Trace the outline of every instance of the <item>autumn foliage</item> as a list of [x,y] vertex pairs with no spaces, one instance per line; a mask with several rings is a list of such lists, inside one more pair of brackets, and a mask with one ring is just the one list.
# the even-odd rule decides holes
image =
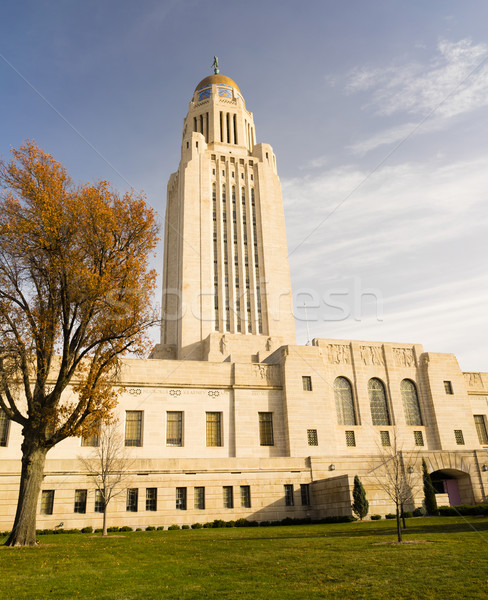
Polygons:
[[31,142],[26,142],[17,150],[12,150],[13,159],[0,165],[0,407],[9,418],[23,426],[22,476],[17,514],[9,544],[35,544],[35,512],[46,452],[66,437],[78,435],[93,424],[107,418],[117,399],[112,384],[117,373],[121,357],[129,351],[142,355],[148,350],[147,330],[157,319],[151,303],[157,274],[149,269],[149,260],[157,242],[158,228],[153,211],[146,204],[142,195],[132,192],[120,196],[105,182],[75,186],[62,165]]

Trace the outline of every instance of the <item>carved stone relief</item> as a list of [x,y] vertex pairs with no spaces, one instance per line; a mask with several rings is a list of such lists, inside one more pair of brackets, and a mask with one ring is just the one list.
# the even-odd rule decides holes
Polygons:
[[377,346],[360,346],[361,359],[365,365],[384,365],[384,360],[382,352],[382,348]]
[[415,366],[415,358],[414,353],[412,348],[393,348],[393,352],[395,357],[395,361],[397,366],[406,367],[410,367]]
[[483,388],[483,384],[481,376],[479,372],[470,372],[468,373],[464,373],[465,380],[468,387],[475,388]]
[[328,359],[329,363],[334,364],[351,364],[351,351],[349,345],[337,344],[329,344],[327,348],[328,350]]

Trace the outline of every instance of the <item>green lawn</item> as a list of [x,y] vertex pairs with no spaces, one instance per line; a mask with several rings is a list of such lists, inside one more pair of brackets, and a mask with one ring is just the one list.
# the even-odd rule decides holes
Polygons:
[[40,546],[36,548],[0,548],[0,579],[2,583],[2,598],[95,598],[99,599],[220,598],[278,599],[317,598],[419,599],[432,598],[488,598],[488,518],[470,517],[442,517],[434,518],[408,519],[405,540],[426,540],[430,544],[386,545],[381,543],[395,540],[394,521],[302,526],[139,532],[116,534],[108,538],[83,534],[40,535]]

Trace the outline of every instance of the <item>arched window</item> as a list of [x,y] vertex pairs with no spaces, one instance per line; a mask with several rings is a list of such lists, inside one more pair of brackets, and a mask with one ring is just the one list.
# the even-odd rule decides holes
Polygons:
[[406,424],[412,426],[423,426],[417,391],[415,384],[410,379],[404,379],[401,383],[401,392],[405,414]]
[[368,389],[372,419],[372,423],[376,426],[391,425],[390,415],[388,409],[384,384],[378,378],[373,378],[369,380]]
[[334,382],[334,392],[338,423],[340,425],[356,425],[357,423],[353,397],[351,383],[344,377],[337,377]]

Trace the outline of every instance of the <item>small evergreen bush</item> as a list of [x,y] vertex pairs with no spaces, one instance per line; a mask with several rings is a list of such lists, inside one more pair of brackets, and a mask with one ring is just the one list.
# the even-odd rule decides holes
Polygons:
[[423,516],[424,512],[423,508],[419,507],[415,508],[412,514],[413,514],[413,517],[419,517]]
[[436,499],[435,492],[427,466],[425,459],[422,459],[423,484],[424,494],[424,502],[426,511],[428,515],[437,515],[438,513],[437,503]]
[[85,533],[89,534],[93,533],[93,529],[92,526],[88,526],[81,529],[82,534],[83,533]]
[[132,527],[128,526],[123,526],[119,528],[119,532],[131,532],[133,531]]
[[176,524],[175,524],[168,526],[168,530],[180,530],[180,526]]
[[181,529],[185,530],[189,530],[190,528],[191,527],[187,524],[185,524],[181,526]]
[[193,529],[199,529],[203,528],[203,525],[202,524],[197,522],[197,523],[192,524],[191,527]]
[[370,519],[373,520],[379,520],[381,519],[381,515],[380,515],[374,514],[376,515],[371,515]]
[[352,510],[357,516],[361,521],[368,514],[369,510],[369,503],[366,497],[366,493],[364,488],[357,474],[354,479],[353,498]]
[[155,531],[156,529],[156,527],[154,526],[147,526],[145,530],[148,531]]
[[396,519],[396,514],[392,513],[389,513],[385,515],[385,519]]

